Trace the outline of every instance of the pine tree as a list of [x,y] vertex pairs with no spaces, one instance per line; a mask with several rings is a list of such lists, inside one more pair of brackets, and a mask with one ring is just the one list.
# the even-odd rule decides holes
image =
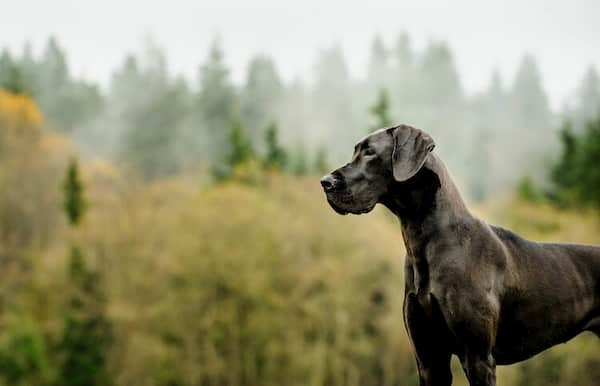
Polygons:
[[555,186],[552,196],[559,204],[566,205],[584,206],[588,205],[593,207],[600,208],[600,173],[598,167],[600,163],[600,115],[596,118],[586,121],[583,133],[579,135],[574,134],[569,124],[565,124],[561,132],[562,154],[560,159],[553,169],[551,176]]
[[576,187],[579,199],[583,204],[592,206],[600,209],[600,170],[597,165],[600,165],[600,115],[595,118],[590,119],[586,122],[583,133],[577,142],[576,159],[576,163],[575,167],[579,172],[575,174],[576,179]]
[[22,77],[21,71],[18,65],[7,50],[4,50],[0,56],[0,87],[5,89],[15,94],[22,93],[26,91]]
[[112,337],[112,330],[110,321],[105,317],[105,300],[99,275],[87,267],[83,253],[78,247],[72,246],[70,254],[68,272],[68,277],[71,284],[71,294],[64,317],[63,333],[58,346],[60,363],[59,370],[60,385],[71,386],[102,386],[111,384],[109,375],[106,368],[108,351]]
[[246,82],[244,87],[241,91],[240,99],[242,118],[248,130],[249,137],[255,145],[261,140],[263,128],[269,124],[269,120],[276,114],[283,95],[283,85],[274,63],[270,57],[261,55],[252,59],[249,64],[246,76]]
[[375,124],[372,126],[371,131],[374,131],[381,128],[390,126],[392,122],[389,111],[389,99],[387,91],[385,89],[381,89],[377,101],[370,107],[370,111],[373,116],[375,120]]
[[536,138],[545,137],[539,133],[549,130],[550,116],[550,109],[548,99],[542,85],[542,81],[539,68],[535,59],[532,55],[525,55],[517,71],[511,93],[511,100],[513,103],[513,114],[521,130],[519,135],[528,134]]
[[83,186],[79,174],[79,168],[77,160],[73,159],[69,164],[65,180],[63,185],[64,197],[63,206],[69,222],[72,226],[76,226],[80,221],[85,211],[86,204],[83,195]]
[[229,145],[230,149],[227,163],[230,169],[233,169],[237,166],[254,158],[254,151],[250,142],[247,136],[246,131],[241,120],[239,119],[234,119],[229,134]]
[[577,120],[576,125],[577,132],[580,132],[586,121],[595,118],[600,112],[600,77],[595,67],[591,66],[586,72],[577,91],[576,98],[576,115],[574,118]]
[[383,86],[388,81],[389,69],[388,63],[389,57],[389,53],[380,36],[376,36],[373,40],[371,45],[371,49],[367,72],[368,83],[378,88]]
[[[112,335],[111,322],[105,317],[105,299],[100,275],[87,267],[84,254],[78,246],[73,244],[70,250],[68,272],[70,296],[65,308],[64,321],[62,335],[57,345],[58,357],[58,383],[67,386],[90,386],[111,385],[110,378],[106,368],[107,357]],[[84,188],[79,176],[79,170],[77,160],[72,160],[69,165],[64,185],[64,209],[70,224],[74,228],[80,223],[85,211]]]
[[237,108],[237,100],[235,90],[229,79],[229,71],[224,62],[224,54],[219,40],[215,39],[211,46],[207,60],[201,67],[199,72],[200,84],[200,92],[197,96],[194,109],[197,113],[194,119],[198,132],[193,142],[203,156],[214,162],[219,161],[219,155],[226,151],[228,130]]
[[286,165],[287,161],[287,155],[285,151],[279,142],[278,133],[279,133],[278,128],[275,122],[272,122],[265,131],[265,135],[266,153],[264,161],[264,164],[267,168],[284,169]]

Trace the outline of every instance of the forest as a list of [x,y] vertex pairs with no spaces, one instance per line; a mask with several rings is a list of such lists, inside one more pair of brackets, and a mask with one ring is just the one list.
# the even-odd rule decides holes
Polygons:
[[[163,50],[149,37],[138,52],[127,54],[107,85],[95,83],[71,73],[67,54],[54,37],[37,53],[27,43],[19,53],[4,48],[0,54],[0,325],[0,385],[276,386],[418,385],[416,366],[402,322],[403,246],[398,221],[381,207],[368,216],[338,216],[328,207],[319,185],[319,176],[350,158],[354,143],[375,129],[405,122],[425,130],[435,138],[437,148],[474,212],[481,218],[512,229],[532,239],[600,244],[600,81],[596,68],[582,66],[581,79],[559,111],[551,107],[535,56],[524,54],[513,79],[503,79],[498,71],[491,73],[488,88],[467,95],[450,46],[441,40],[415,50],[407,33],[400,33],[391,46],[374,37],[364,78],[350,76],[341,47],[335,45],[318,53],[311,79],[283,80],[272,57],[259,53],[249,62],[243,83],[232,81],[224,45],[216,38],[193,79],[172,73]],[[600,340],[587,333],[519,365],[499,368],[499,385],[600,385]],[[457,361],[453,362],[456,385],[467,384]]]

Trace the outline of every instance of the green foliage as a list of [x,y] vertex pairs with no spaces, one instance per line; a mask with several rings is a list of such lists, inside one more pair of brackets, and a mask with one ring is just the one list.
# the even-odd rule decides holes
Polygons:
[[80,386],[107,385],[111,383],[107,368],[107,358],[112,336],[112,329],[110,321],[105,317],[105,299],[102,289],[99,275],[87,268],[82,252],[76,247],[72,247],[69,262],[69,268],[68,275],[71,286],[71,297],[66,307],[64,318],[62,336],[57,347],[60,363],[58,372],[61,385],[70,386]]
[[63,185],[64,198],[63,199],[63,207],[67,216],[69,223],[74,226],[79,223],[85,211],[86,207],[84,196],[84,190],[80,175],[79,174],[79,167],[76,159],[72,159],[69,164]]
[[[218,181],[222,181],[234,177],[244,177],[239,174],[245,171],[253,174],[257,171],[255,166],[256,155],[241,119],[237,118],[232,121],[228,137],[228,151],[226,156],[222,162],[213,165],[212,172],[214,178]],[[248,168],[245,167],[250,163],[254,164]],[[252,181],[254,178],[249,176]]]
[[10,322],[5,333],[6,338],[0,345],[0,378],[3,378],[8,385],[48,385],[50,382],[50,371],[49,360],[44,339],[36,324],[26,316],[21,315],[17,318],[13,318]]
[[22,77],[21,70],[17,63],[15,63],[10,54],[6,49],[0,55],[0,88],[2,88],[13,93],[29,93],[24,84]]
[[[29,97],[0,94],[0,183],[11,188],[0,193],[0,306],[0,384],[24,386],[71,385],[242,386],[417,385],[413,353],[402,325],[402,260],[395,257],[403,248],[397,225],[379,210],[363,218],[336,216],[327,205],[315,174],[329,171],[328,163],[347,161],[351,147],[375,118],[384,127],[394,115],[431,132],[444,159],[478,200],[514,186],[519,175],[540,175],[546,168],[539,155],[548,152],[548,123],[552,118],[535,61],[528,57],[507,89],[497,73],[483,94],[465,97],[451,50],[443,43],[431,43],[421,52],[411,50],[409,37],[403,33],[392,51],[378,38],[374,43],[366,79],[350,77],[340,46],[324,50],[317,58],[313,83],[284,84],[268,55],[252,59],[244,86],[232,84],[221,45],[214,42],[193,86],[171,75],[163,52],[150,44],[141,55],[130,55],[114,74],[108,92],[72,76],[63,48],[52,38],[37,58],[26,45],[21,56],[0,55],[0,84],[31,90],[48,119],[42,119]],[[598,123],[583,125],[583,117],[598,110],[598,77],[593,67],[586,75],[573,110],[573,129],[563,133],[563,157],[553,174],[558,199],[576,205],[598,205]],[[485,216],[534,239],[600,243],[597,217],[549,207],[529,178],[521,181],[517,190],[523,199],[499,204],[495,216]],[[594,336],[584,336],[522,364],[499,369],[499,383],[506,385],[533,384],[597,386],[600,382],[599,346]],[[111,165],[99,172],[86,163],[85,193],[76,161],[69,165],[64,183],[63,207],[73,227],[86,220],[75,232],[67,232],[60,219],[59,187],[71,147],[65,136],[42,130],[44,120],[53,129],[68,131],[76,143],[90,153],[121,161],[148,178],[133,182]],[[229,183],[211,185],[202,171],[206,164],[214,165]],[[295,138],[298,144],[287,158],[278,138]],[[277,165],[295,176],[264,172],[265,164]],[[269,160],[257,160],[252,144]],[[274,116],[280,125],[263,130]],[[83,194],[95,203],[87,211]],[[371,111],[368,105],[379,95]]]
[[538,190],[532,180],[529,176],[524,176],[519,181],[517,185],[517,197],[522,200],[527,202],[536,203],[540,203],[544,198],[543,193]]
[[22,93],[26,91],[24,86],[19,68],[14,64],[10,69],[8,76],[5,82],[2,84],[0,86],[14,93]]
[[55,38],[51,37],[47,41],[42,54],[39,58],[34,58],[27,46],[20,60],[15,59],[15,63],[19,66],[22,86],[29,93],[34,96],[50,125],[56,130],[68,132],[72,132],[81,125],[87,124],[100,113],[102,105],[102,97],[97,86],[93,86],[82,80],[75,79],[71,74],[67,64],[66,54]]
[[[150,40],[146,45],[143,60],[139,61],[134,57],[128,57],[120,68],[114,75],[111,85],[111,92],[116,105],[109,107],[121,113],[121,131],[116,139],[118,160],[138,171],[146,178],[151,179],[172,175],[179,171],[183,159],[191,158],[190,154],[182,157],[182,138],[187,122],[185,118],[189,108],[189,95],[184,83],[169,76],[167,70],[163,51]],[[142,97],[138,96],[140,88],[146,91]]]
[[389,111],[389,97],[387,92],[385,89],[381,89],[379,93],[377,101],[370,107],[370,112],[375,120],[375,124],[371,127],[371,131],[390,126],[393,123]]
[[287,165],[287,160],[288,156],[284,148],[280,145],[279,140],[279,131],[277,126],[273,121],[265,131],[266,154],[263,161],[264,165],[268,168],[274,168],[279,170],[283,170]]
[[585,124],[584,131],[579,135],[574,134],[569,123],[565,123],[561,132],[562,153],[558,162],[552,170],[551,177],[554,184],[554,190],[551,195],[559,204],[571,206],[589,206],[600,208],[600,162],[600,115],[593,119],[589,119]]
[[235,119],[232,123],[229,135],[229,154],[227,158],[227,164],[229,168],[233,169],[238,166],[255,158],[255,154],[252,145],[247,135],[245,127],[240,119]]

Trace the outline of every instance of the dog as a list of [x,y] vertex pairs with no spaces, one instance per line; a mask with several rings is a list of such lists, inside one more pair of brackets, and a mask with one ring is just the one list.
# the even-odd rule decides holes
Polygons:
[[491,386],[496,384],[495,365],[506,365],[525,360],[557,344],[566,342],[585,330],[600,336],[600,246],[533,242],[503,228],[487,224],[470,213],[441,159],[433,152],[435,144],[431,136],[406,124],[378,130],[356,144],[351,161],[322,178],[320,182],[331,207],[339,214],[361,214],[370,212],[378,203],[384,205],[399,218],[406,251],[405,270],[404,323],[415,354],[421,386],[447,386],[452,384],[451,355],[457,355],[471,386]]

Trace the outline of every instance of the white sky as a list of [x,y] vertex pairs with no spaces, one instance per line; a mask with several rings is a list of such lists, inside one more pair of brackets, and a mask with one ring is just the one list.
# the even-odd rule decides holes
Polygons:
[[19,51],[26,40],[31,41],[37,53],[50,34],[55,35],[68,52],[69,63],[76,74],[106,84],[111,70],[121,63],[126,52],[139,51],[144,38],[150,34],[166,52],[171,70],[195,79],[198,64],[204,60],[208,45],[217,33],[225,45],[227,63],[231,66],[235,81],[242,80],[249,57],[258,52],[266,52],[273,56],[283,76],[288,80],[298,76],[306,79],[310,74],[318,50],[338,43],[342,46],[352,73],[357,76],[363,74],[372,37],[378,33],[387,44],[393,44],[400,31],[405,30],[410,34],[415,48],[420,49],[430,40],[447,40],[453,50],[467,92],[472,93],[487,85],[493,67],[499,68],[506,81],[512,79],[516,67],[525,52],[533,53],[538,59],[545,85],[555,107],[559,107],[572,92],[587,67],[593,64],[600,69],[600,0],[507,0],[494,2],[461,0],[447,1],[419,0],[403,1],[307,0],[291,2],[282,0],[221,1],[83,0],[22,0],[16,1],[0,0],[0,45]]

